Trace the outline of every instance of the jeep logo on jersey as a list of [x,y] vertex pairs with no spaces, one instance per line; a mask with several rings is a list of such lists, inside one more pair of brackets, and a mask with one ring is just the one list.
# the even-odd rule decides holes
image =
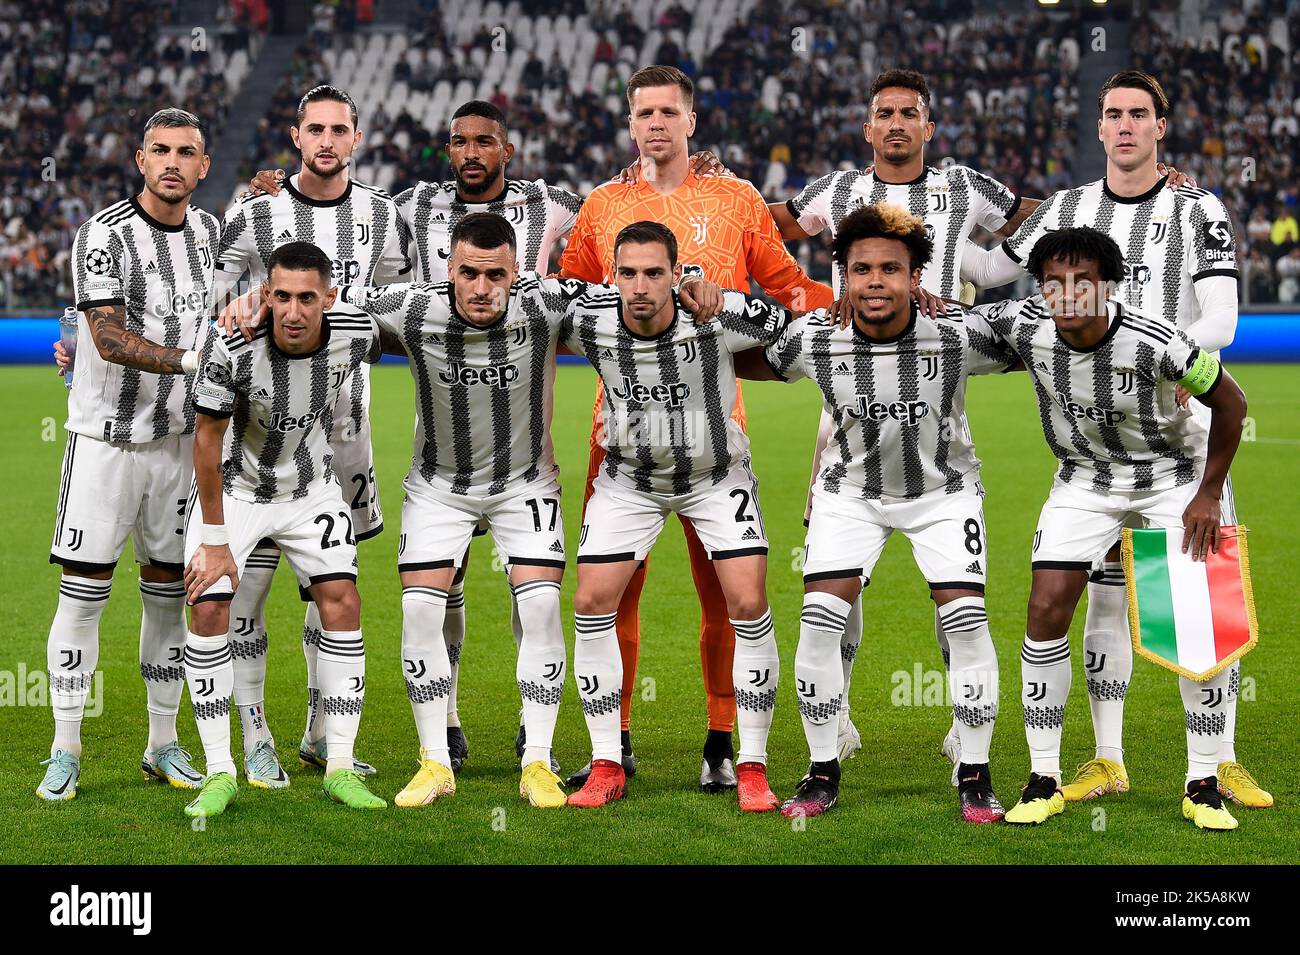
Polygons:
[[610,389],[610,393],[620,401],[630,401],[642,404],[651,402],[665,403],[671,407],[681,406],[691,394],[690,386],[682,382],[649,386],[632,381],[629,376],[623,375],[621,389],[617,387]]
[[930,408],[928,402],[922,400],[883,402],[870,400],[868,396],[858,395],[854,405],[846,406],[845,411],[850,417],[878,422],[891,418],[909,427],[914,427],[929,414]]
[[1068,395],[1062,392],[1057,392],[1055,396],[1057,402],[1062,411],[1068,416],[1081,420],[1086,419],[1112,428],[1126,419],[1125,413],[1115,409],[1105,409],[1092,406],[1084,406],[1071,400]]
[[1149,267],[1141,263],[1135,264],[1131,264],[1125,263],[1125,275],[1126,279],[1130,284],[1139,285],[1144,285],[1151,280],[1151,272]]
[[278,411],[273,413],[269,422],[259,416],[257,420],[268,432],[275,432],[286,433],[294,430],[310,428],[318,418],[318,413],[310,412],[299,417],[283,412]]
[[361,274],[361,264],[355,259],[343,260],[335,259],[332,264],[331,273],[334,285],[354,284]]
[[203,289],[196,289],[186,292],[177,292],[165,285],[160,288],[154,303],[154,314],[160,317],[181,316],[187,313],[202,313],[207,311],[208,301],[208,292]]
[[480,369],[467,367],[460,362],[451,362],[449,369],[438,374],[439,380],[447,384],[459,384],[463,386],[483,385],[490,387],[507,388],[519,379],[519,366],[513,363],[497,366],[491,366]]

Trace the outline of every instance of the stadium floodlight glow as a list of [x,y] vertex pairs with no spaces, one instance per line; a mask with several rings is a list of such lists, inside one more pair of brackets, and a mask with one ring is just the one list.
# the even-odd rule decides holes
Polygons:
[[1039,5],[1048,6],[1055,6],[1059,4],[1060,0],[1037,0]]

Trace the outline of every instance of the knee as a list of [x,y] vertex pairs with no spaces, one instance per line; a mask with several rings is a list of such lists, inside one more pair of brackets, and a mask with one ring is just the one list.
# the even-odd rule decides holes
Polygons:
[[192,606],[190,616],[190,630],[196,634],[203,636],[223,635],[228,629],[229,621],[229,603],[225,601],[207,600]]
[[768,603],[763,594],[757,592],[736,600],[731,603],[729,610],[732,619],[742,621],[752,621],[761,618],[768,610]]
[[1034,592],[1031,596],[1028,605],[1028,631],[1040,639],[1055,639],[1067,634],[1073,617],[1074,608],[1072,605],[1067,606],[1064,597],[1051,594]]
[[575,595],[574,610],[575,614],[588,615],[604,614],[616,611],[618,603],[607,596],[592,588],[580,588]]
[[325,595],[316,601],[320,612],[323,626],[331,630],[346,630],[355,629],[359,624],[361,603],[358,591],[353,587],[340,589]]

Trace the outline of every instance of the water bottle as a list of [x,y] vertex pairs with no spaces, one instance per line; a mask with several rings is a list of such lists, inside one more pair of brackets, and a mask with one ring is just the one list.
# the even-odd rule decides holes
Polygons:
[[73,376],[75,365],[79,313],[75,306],[67,306],[59,320],[60,328],[60,341],[68,356],[69,364],[64,375],[65,387],[70,390],[73,384]]

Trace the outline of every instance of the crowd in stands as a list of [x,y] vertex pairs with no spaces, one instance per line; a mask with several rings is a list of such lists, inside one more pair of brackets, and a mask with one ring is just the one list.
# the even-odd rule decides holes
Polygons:
[[248,47],[251,26],[229,9],[217,36],[163,32],[175,17],[172,5],[144,0],[0,0],[0,177],[0,308],[59,305],[71,297],[68,255],[76,230],[89,215],[137,190],[139,178],[133,159],[144,120],[160,107],[179,103],[208,122],[211,135],[220,129],[232,97],[227,68],[232,53]]
[[1172,104],[1164,150],[1165,158],[1196,177],[1197,185],[1218,194],[1234,217],[1244,289],[1252,303],[1300,302],[1300,228],[1297,221],[1300,190],[1296,152],[1300,137],[1300,3],[1231,3],[1217,15],[1186,15],[1178,3],[1165,0],[1132,21],[1131,44],[1134,64],[1162,78]]

